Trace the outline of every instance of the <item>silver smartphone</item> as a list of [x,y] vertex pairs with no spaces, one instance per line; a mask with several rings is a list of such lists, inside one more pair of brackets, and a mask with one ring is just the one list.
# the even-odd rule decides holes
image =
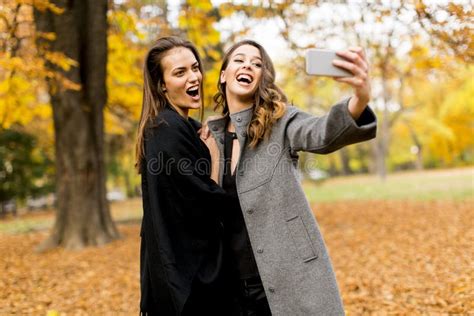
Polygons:
[[336,54],[336,51],[324,49],[311,49],[306,52],[306,70],[307,74],[312,75],[319,76],[340,77],[344,77],[353,76],[352,73],[344,69],[335,66],[331,63],[335,59],[345,60]]

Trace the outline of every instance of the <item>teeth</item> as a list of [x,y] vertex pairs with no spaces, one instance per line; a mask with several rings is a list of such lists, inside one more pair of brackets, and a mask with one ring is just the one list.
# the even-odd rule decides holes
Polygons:
[[252,81],[252,77],[248,75],[244,74],[239,75],[237,76],[237,80],[247,80],[250,84]]
[[197,96],[199,93],[199,86],[195,86],[193,87],[192,87],[186,90],[186,93],[189,95],[193,97]]

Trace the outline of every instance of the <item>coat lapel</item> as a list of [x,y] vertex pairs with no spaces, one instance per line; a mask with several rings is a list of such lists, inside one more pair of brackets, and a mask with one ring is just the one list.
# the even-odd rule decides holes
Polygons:
[[[235,127],[241,150],[240,155],[240,160],[244,152],[246,143],[247,135],[247,129],[250,122],[252,118],[253,112],[253,106],[248,108],[230,115],[230,119]],[[226,117],[213,120],[208,122],[208,125],[210,132],[216,140],[218,148],[220,152],[219,171],[219,185],[222,185],[223,180],[224,162],[224,135],[226,122],[227,118]]]

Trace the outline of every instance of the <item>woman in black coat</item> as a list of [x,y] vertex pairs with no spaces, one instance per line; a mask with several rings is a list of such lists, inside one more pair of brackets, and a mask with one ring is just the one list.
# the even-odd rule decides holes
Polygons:
[[202,109],[202,71],[200,59],[196,48],[189,42],[176,37],[166,37],[158,40],[146,56],[144,68],[144,88],[143,105],[137,139],[137,167],[142,177],[143,211],[140,264],[141,276],[141,291],[140,314],[148,315],[227,315],[225,308],[229,306],[225,293],[223,255],[223,227],[221,218],[228,196],[216,183],[217,170],[211,168],[211,155],[218,156],[219,152],[210,152],[197,133],[201,125],[187,115],[190,109]]

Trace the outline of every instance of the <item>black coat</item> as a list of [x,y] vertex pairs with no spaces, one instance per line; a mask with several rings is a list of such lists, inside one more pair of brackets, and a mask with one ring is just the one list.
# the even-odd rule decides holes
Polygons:
[[[220,214],[224,211],[228,196],[210,177],[210,158],[209,151],[197,134],[200,124],[192,119],[185,119],[170,107],[161,112],[145,133],[145,158],[142,163],[143,216],[141,234],[140,268],[141,272],[141,300],[140,305],[141,313],[145,315],[182,315],[184,307],[189,296],[198,289],[200,296],[221,301],[219,295],[225,292],[223,273],[223,228]],[[210,308],[217,308],[215,304],[207,307],[206,314],[214,314]]]

